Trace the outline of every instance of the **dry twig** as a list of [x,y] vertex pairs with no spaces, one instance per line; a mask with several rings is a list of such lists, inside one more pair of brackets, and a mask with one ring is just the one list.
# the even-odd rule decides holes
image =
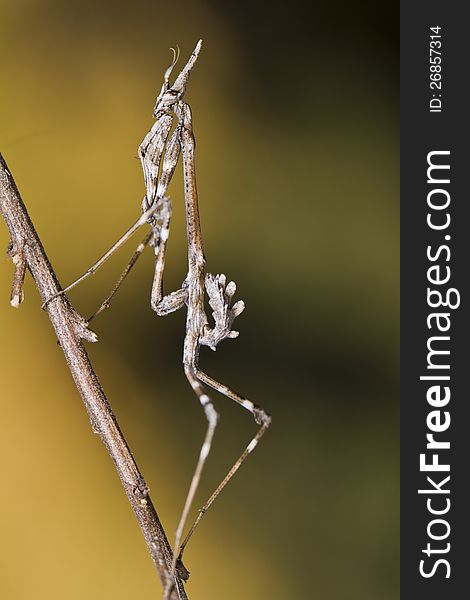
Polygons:
[[[10,303],[15,307],[19,306],[23,298],[22,286],[26,268],[31,272],[43,302],[54,297],[47,305],[47,311],[73,378],[89,415],[93,431],[100,435],[114,463],[129,501],[136,516],[163,585],[169,580],[172,569],[173,557],[169,543],[149,495],[149,491],[126,442],[86,352],[82,340],[96,341],[96,335],[89,330],[85,321],[73,308],[65,295],[58,295],[61,288],[23,203],[17,188],[4,160],[0,153],[0,209],[9,229],[11,241],[8,252],[15,266],[14,280]],[[179,562],[175,579],[176,588],[172,594],[172,600],[187,599],[183,584],[189,574]]]

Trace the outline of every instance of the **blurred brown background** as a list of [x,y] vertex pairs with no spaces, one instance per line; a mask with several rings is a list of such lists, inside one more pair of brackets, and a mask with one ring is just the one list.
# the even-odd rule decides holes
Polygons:
[[[152,123],[151,110],[174,45],[180,44],[183,62],[200,36],[205,42],[186,97],[193,110],[203,235],[209,271],[233,277],[248,308],[236,323],[241,336],[201,355],[203,369],[264,406],[273,416],[273,428],[205,519],[187,551],[186,563],[192,574],[188,589],[190,599],[290,600],[295,599],[386,600],[398,597],[398,3],[334,0],[311,3],[223,3],[212,0],[167,4],[160,1],[1,0],[0,144],[61,283],[66,284],[88,267],[138,215],[144,186],[136,148]],[[106,452],[93,434],[31,280],[27,280],[25,304],[16,312],[8,304],[12,267],[5,259],[0,270],[1,352],[0,501],[0,597],[6,600],[159,598],[159,584],[140,533]],[[204,433],[205,418],[181,371],[184,312],[159,320],[148,305],[153,261],[150,252],[138,265],[112,307],[93,324],[100,341],[89,349],[96,369],[145,477],[167,532],[172,538]],[[256,429],[249,415],[222,397],[215,397],[222,419],[196,503],[200,506]],[[185,231],[180,173],[171,188],[174,210],[165,285],[167,291],[178,287],[185,275]],[[138,240],[138,236],[95,276],[70,295],[76,307],[87,317],[103,299]],[[6,226],[0,225],[0,246],[7,247]]]

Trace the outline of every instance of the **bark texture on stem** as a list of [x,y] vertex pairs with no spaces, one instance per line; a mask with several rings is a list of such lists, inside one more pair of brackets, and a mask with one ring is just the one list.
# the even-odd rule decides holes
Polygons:
[[[86,352],[82,340],[96,341],[96,335],[88,330],[85,320],[75,311],[66,297],[62,294],[49,302],[46,309],[66,359],[69,369],[89,415],[93,431],[100,435],[114,463],[129,501],[136,516],[163,585],[165,585],[172,565],[172,552],[164,531],[149,495],[147,486],[130,451]],[[43,302],[58,293],[61,288],[27,212],[13,179],[0,153],[0,209],[9,229],[11,240],[8,252],[15,265],[15,272],[11,300],[12,306],[18,306],[23,299],[22,284],[26,266],[32,274]],[[188,600],[182,583],[189,575],[183,565],[179,564],[176,580],[177,587],[172,596],[172,600]]]

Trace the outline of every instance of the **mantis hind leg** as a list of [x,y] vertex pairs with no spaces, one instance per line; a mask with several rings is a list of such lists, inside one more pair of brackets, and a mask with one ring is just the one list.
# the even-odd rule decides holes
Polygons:
[[199,509],[199,513],[196,519],[190,528],[179,550],[178,560],[181,560],[184,550],[197,527],[205,514],[225,487],[235,474],[251,452],[253,451],[271,423],[271,417],[259,406],[236,393],[226,386],[212,378],[196,367],[195,374],[197,380],[211,387],[248,410],[253,416],[256,423],[260,426],[256,433],[234,464],[203,506]]

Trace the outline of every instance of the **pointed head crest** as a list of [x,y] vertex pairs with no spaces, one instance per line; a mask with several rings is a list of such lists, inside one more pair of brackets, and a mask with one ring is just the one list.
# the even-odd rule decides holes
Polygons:
[[173,57],[173,61],[164,73],[164,81],[159,95],[154,108],[154,117],[158,117],[161,113],[165,113],[169,111],[175,103],[182,99],[184,95],[191,71],[199,55],[203,40],[199,40],[192,54],[172,85],[170,87],[169,79],[174,68],[179,58],[180,52],[178,46],[175,51],[172,47]]

